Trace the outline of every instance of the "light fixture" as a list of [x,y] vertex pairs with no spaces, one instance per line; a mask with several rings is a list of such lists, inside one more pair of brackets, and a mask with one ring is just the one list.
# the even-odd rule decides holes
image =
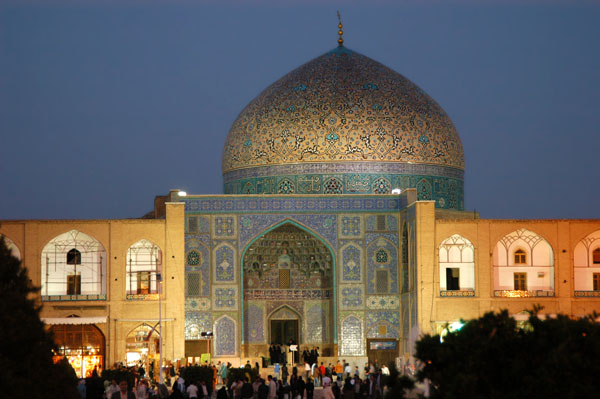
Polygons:
[[392,190],[392,194],[400,195],[402,192],[403,191],[399,188],[395,188],[393,189]]
[[187,196],[187,192],[182,190],[178,191],[177,195],[181,197],[183,197]]

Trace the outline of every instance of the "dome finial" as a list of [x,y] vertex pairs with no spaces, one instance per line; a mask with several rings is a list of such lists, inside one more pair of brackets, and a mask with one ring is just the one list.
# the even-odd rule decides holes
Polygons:
[[338,43],[339,47],[343,47],[343,43],[344,41],[342,35],[343,37],[343,32],[342,28],[343,26],[341,20],[341,15],[338,9],[337,14],[339,23],[338,24],[338,36],[339,34]]

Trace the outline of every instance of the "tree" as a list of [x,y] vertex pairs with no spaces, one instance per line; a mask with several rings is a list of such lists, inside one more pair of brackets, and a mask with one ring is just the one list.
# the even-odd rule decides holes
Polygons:
[[78,398],[76,374],[65,359],[55,364],[53,360],[53,352],[56,348],[52,335],[47,332],[39,316],[41,308],[36,299],[39,288],[33,286],[25,268],[18,259],[13,256],[5,243],[4,238],[0,236],[0,385],[2,389],[2,397],[13,398]]
[[494,399],[529,398],[561,398],[596,397],[600,391],[600,364],[597,360],[600,355],[600,325],[595,322],[595,315],[574,320],[564,315],[542,320],[537,316],[539,307],[532,310],[528,322],[521,326],[505,310],[498,313],[489,312],[480,318],[469,321],[458,331],[446,335],[442,343],[439,335],[426,335],[417,342],[416,356],[423,366],[418,374],[419,380],[429,379],[432,385],[431,398],[459,398],[463,399],[478,398]]

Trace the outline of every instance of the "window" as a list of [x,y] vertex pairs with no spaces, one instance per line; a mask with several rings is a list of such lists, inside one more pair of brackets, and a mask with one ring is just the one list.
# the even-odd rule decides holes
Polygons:
[[600,247],[594,250],[592,256],[592,260],[593,264],[600,264]]
[[286,289],[290,288],[290,269],[279,269],[279,288],[282,289]]
[[66,263],[70,265],[80,265],[81,263],[81,252],[74,248],[67,253],[67,261]]
[[600,291],[600,273],[593,273],[593,290],[596,291]]
[[521,249],[519,249],[515,251],[514,256],[514,263],[517,264],[526,264],[526,252]]
[[376,252],[376,262],[379,263],[388,263],[388,256],[387,252],[383,249],[381,249]]
[[161,251],[158,246],[147,240],[143,239],[133,244],[128,250],[127,255],[127,266],[126,285],[127,295],[141,295],[154,294],[158,293],[158,281],[157,276],[160,272],[162,258]]
[[527,290],[527,274],[525,273],[514,273],[514,290],[518,290],[525,291]]
[[194,216],[190,216],[192,217],[188,217],[188,232],[194,232],[192,233],[198,232],[198,218]]
[[193,250],[189,252],[187,258],[187,264],[190,266],[195,266],[200,264],[201,262],[201,258],[200,253],[194,250]]
[[79,274],[71,274],[67,275],[67,295],[81,295],[81,275]]
[[453,290],[460,290],[459,283],[459,275],[460,269],[458,268],[447,268],[446,271],[446,289],[450,291]]
[[385,294],[389,293],[389,285],[388,280],[389,274],[387,270],[376,270],[376,293],[379,294]]
[[187,296],[192,297],[196,296],[200,296],[201,289],[201,274],[198,272],[190,272],[186,274],[187,278]]
[[386,229],[386,215],[377,215],[376,224],[377,222],[377,230],[380,231],[385,231]]

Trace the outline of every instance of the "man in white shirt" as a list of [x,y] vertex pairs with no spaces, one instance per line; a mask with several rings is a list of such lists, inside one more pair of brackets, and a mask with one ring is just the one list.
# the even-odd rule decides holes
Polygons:
[[187,389],[187,394],[189,399],[197,399],[198,395],[198,388],[194,382],[191,382]]
[[384,375],[389,376],[390,374],[389,368],[384,364],[381,369],[381,374]]
[[268,399],[275,399],[277,396],[277,387],[276,383],[271,375],[268,375],[268,382],[269,388]]

